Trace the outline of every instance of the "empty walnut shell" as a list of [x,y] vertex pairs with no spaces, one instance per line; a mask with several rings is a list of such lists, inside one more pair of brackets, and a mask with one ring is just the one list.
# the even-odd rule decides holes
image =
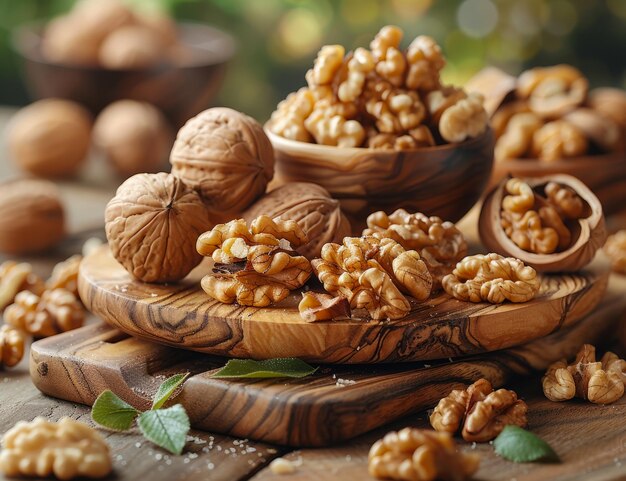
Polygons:
[[157,174],[138,174],[125,181],[118,189],[116,195],[108,204],[105,211],[105,226],[107,238],[113,255],[131,275],[142,281],[159,283],[172,282],[182,279],[203,259],[196,251],[195,247],[198,236],[211,227],[208,211],[196,192],[184,184],[181,180],[170,174],[159,173]]
[[570,188],[575,191],[586,204],[583,218],[573,221],[575,226],[572,233],[572,239],[568,247],[561,251],[550,254],[537,254],[521,249],[506,234],[501,223],[502,200],[505,195],[505,186],[509,178],[505,178],[487,195],[482,206],[479,221],[479,229],[481,240],[488,250],[504,255],[517,258],[541,272],[553,272],[576,271],[584,267],[592,261],[597,250],[602,247],[607,237],[603,212],[601,203],[592,191],[582,182],[576,178],[565,174],[557,174],[549,176],[521,179],[534,189],[543,186],[552,181]]
[[188,121],[179,131],[170,156],[173,174],[182,179],[190,186],[198,191],[214,216],[222,220],[230,220],[240,214],[265,192],[268,183],[273,177],[274,158],[272,145],[258,122],[249,116],[228,108],[213,108],[204,111]]
[[13,181],[0,184],[0,252],[12,255],[20,255],[40,252],[57,244],[66,234],[65,228],[64,211],[59,192],[54,184],[48,181],[27,179]]
[[325,189],[317,184],[296,182],[283,185],[262,197],[242,215],[249,222],[261,215],[266,215],[272,218],[278,217],[296,221],[303,230],[309,239],[308,243],[296,249],[299,253],[310,259],[320,256],[322,247],[327,243],[332,242],[341,244],[344,237],[351,235],[351,225],[341,210],[339,201],[333,199]]

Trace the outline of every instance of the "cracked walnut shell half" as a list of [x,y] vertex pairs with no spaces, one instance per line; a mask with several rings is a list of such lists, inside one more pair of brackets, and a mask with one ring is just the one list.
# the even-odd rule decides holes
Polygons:
[[600,361],[596,361],[595,347],[586,343],[580,349],[573,364],[568,365],[565,359],[556,362],[549,367],[542,380],[543,391],[546,397],[553,401],[563,401],[578,397],[599,404],[608,404],[619,400],[624,394],[626,379],[626,361],[611,352],[606,352]]
[[108,445],[96,430],[85,424],[66,417],[54,423],[39,417],[30,422],[19,421],[15,426],[5,433],[2,440],[3,448],[0,454],[0,472],[9,477],[48,477],[53,475],[59,480],[69,480],[76,477],[87,478],[101,478],[106,476],[112,471],[112,465]]
[[486,197],[480,213],[479,228],[481,240],[488,249],[500,254],[517,258],[541,272],[563,272],[579,270],[591,262],[597,250],[602,247],[607,237],[602,206],[599,200],[585,184],[574,177],[562,173],[543,177],[523,179],[503,179]]
[[327,292],[346,297],[352,309],[366,309],[372,319],[395,319],[402,318],[410,312],[411,304],[405,295],[409,295],[418,301],[423,301],[429,297],[432,286],[432,278],[427,267],[417,251],[405,249],[393,239],[380,239],[365,236],[360,238],[352,237],[344,237],[342,245],[331,243],[325,245],[322,250],[321,258],[311,261],[314,271]]
[[203,259],[195,250],[196,238],[212,225],[209,216],[209,212],[197,193],[190,188],[180,179],[170,174],[159,173],[157,174],[138,174],[125,181],[118,189],[116,195],[108,204],[105,212],[106,232],[109,245],[114,256],[132,276],[142,281],[159,283],[174,282],[184,278]]
[[463,439],[469,442],[486,442],[496,438],[506,425],[516,425],[522,427],[527,426],[527,406],[525,402],[519,399],[514,391],[503,389],[494,390],[490,382],[483,378],[463,390],[454,390],[446,397],[440,400],[430,417],[430,423],[435,430],[454,434],[460,431]]
[[449,433],[411,428],[407,427],[397,432],[391,431],[372,445],[368,455],[368,470],[370,475],[378,479],[390,479],[406,481],[461,481],[468,480],[477,471],[480,460],[478,455],[459,452],[452,437]]
[[533,299],[539,290],[541,283],[536,271],[519,260],[511,257],[506,258],[494,253],[484,255],[475,255],[466,257],[458,263],[452,273],[444,277],[442,281],[443,288],[448,294],[457,299],[476,303],[485,301],[496,304],[506,301],[517,303],[527,302]]
[[188,121],[179,131],[170,156],[173,174],[180,178],[197,191],[208,206],[213,216],[217,218],[226,218],[229,214],[238,215],[264,193],[268,183],[273,178],[274,158],[272,145],[258,122],[249,116],[228,108],[213,108],[204,111]]
[[201,284],[204,291],[213,298],[223,303],[230,304],[236,302],[241,305],[263,307],[279,302],[287,297],[291,291],[304,285],[312,273],[310,262],[303,256],[292,250],[308,242],[306,235],[296,222],[291,220],[272,219],[267,216],[259,216],[251,222],[249,228],[244,219],[234,220],[226,224],[219,224],[211,230],[200,235],[197,241],[197,251],[204,256],[211,256],[214,262],[213,271],[202,279]]

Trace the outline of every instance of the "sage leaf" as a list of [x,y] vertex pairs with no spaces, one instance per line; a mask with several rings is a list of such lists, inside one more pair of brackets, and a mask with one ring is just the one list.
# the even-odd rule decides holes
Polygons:
[[93,405],[91,413],[92,419],[98,424],[107,428],[118,431],[124,431],[130,429],[135,419],[141,413],[109,390],[104,390],[98,397]]
[[190,373],[185,374],[177,374],[166,379],[159,387],[157,392],[154,397],[152,406],[152,410],[160,409],[182,383],[186,380]]
[[549,444],[534,434],[517,426],[511,425],[507,425],[494,441],[494,447],[496,454],[508,460],[518,463],[543,461],[544,462],[560,462],[559,457]]
[[260,361],[236,359],[229,360],[225,366],[211,376],[215,378],[281,378],[285,377],[294,378],[301,378],[312,374],[318,369],[301,360],[296,358],[277,358]]
[[144,436],[148,440],[174,454],[181,454],[185,444],[187,434],[190,428],[190,422],[187,414],[182,405],[177,404],[166,409],[150,410],[142,413],[137,420],[138,427]]

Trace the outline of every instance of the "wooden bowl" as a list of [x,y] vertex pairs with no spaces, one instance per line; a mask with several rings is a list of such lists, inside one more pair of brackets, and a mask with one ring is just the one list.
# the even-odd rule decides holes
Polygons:
[[402,151],[362,148],[343,148],[289,140],[273,133],[265,128],[275,150],[276,185],[291,182],[312,182],[323,186],[335,198],[340,200],[343,212],[348,216],[356,233],[360,233],[369,214],[381,210],[389,213],[399,208],[404,208],[411,212],[421,212],[455,222],[464,216],[481,196],[490,178],[492,166],[494,139],[491,130],[477,138],[458,144]]
[[533,177],[542,177],[554,174],[569,174],[583,181],[594,193],[602,203],[604,214],[610,215],[626,209],[625,201],[626,197],[626,152],[614,152],[609,154],[593,155],[550,162],[541,161],[533,159],[516,159],[499,162],[494,162],[492,178],[490,184],[494,186],[509,174],[514,177],[526,178]]
[[162,110],[175,126],[180,127],[190,118],[208,107],[221,86],[227,63],[233,57],[235,50],[234,40],[229,34],[208,26],[198,24],[184,23],[178,25],[180,40],[190,53],[190,59],[181,65],[161,64],[142,69],[125,69],[115,70],[94,66],[67,65],[48,61],[41,54],[42,26],[27,25],[18,29],[13,36],[13,46],[24,62],[26,83],[33,98],[59,97],[77,101],[96,113],[112,102],[121,99],[131,99],[150,103]]

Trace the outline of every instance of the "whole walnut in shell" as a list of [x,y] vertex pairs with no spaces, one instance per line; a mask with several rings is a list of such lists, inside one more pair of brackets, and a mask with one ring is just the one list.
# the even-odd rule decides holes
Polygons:
[[173,141],[173,135],[166,120],[161,112],[150,104],[129,100],[121,100],[113,103],[103,110],[96,120],[93,137],[95,145],[103,151],[108,159],[119,174],[125,177],[144,172],[148,173],[157,172],[166,164]]
[[35,175],[45,177],[60,177],[75,174],[85,160],[89,150],[92,121],[90,114],[80,105],[70,101],[58,99],[45,99],[36,102],[20,110],[13,118],[8,128],[7,139],[10,153],[18,167]]
[[156,174],[138,174],[125,181],[118,189],[116,195],[108,204],[105,211],[106,232],[110,247],[114,256],[132,276],[145,282],[173,282],[183,278],[203,259],[195,250],[196,240],[200,234],[211,227],[208,211],[197,193],[184,184],[181,180],[170,174],[160,173]]
[[99,55],[99,62],[103,67],[111,69],[136,69],[145,68],[158,63],[163,58],[163,44],[157,34],[148,28],[140,26],[131,25],[126,27],[121,28],[112,33],[105,39],[100,48]]
[[333,199],[323,187],[312,183],[289,183],[274,190],[262,197],[247,210],[243,216],[248,222],[261,215],[266,215],[272,218],[279,217],[296,221],[303,230],[309,239],[309,243],[297,248],[298,252],[310,259],[320,256],[322,248],[328,242],[341,243],[343,239],[351,234],[351,229],[349,221],[341,211],[339,201]]
[[173,174],[184,180],[188,185],[197,190],[214,215],[229,220],[243,211],[265,192],[268,182],[272,179],[274,162],[272,145],[258,122],[249,116],[228,108],[213,108],[204,111],[188,121],[179,132],[170,156]]
[[59,192],[53,183],[46,181],[25,179],[0,184],[0,252],[11,255],[18,255],[41,252],[57,244],[65,235],[65,215]]

